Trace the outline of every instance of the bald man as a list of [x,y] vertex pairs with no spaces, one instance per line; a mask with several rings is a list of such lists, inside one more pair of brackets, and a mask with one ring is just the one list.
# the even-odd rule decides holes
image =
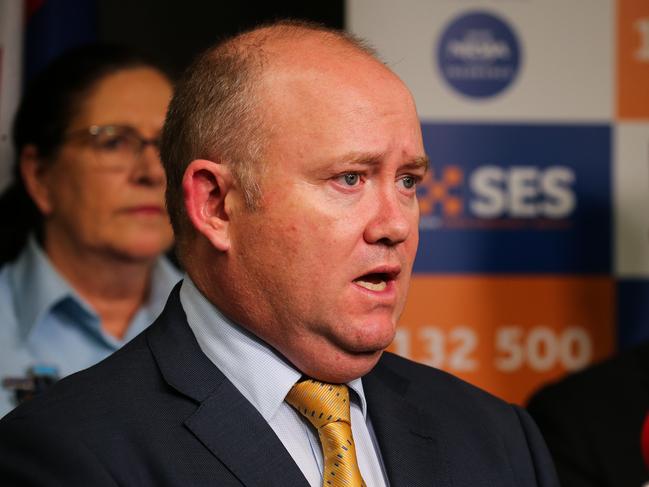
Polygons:
[[361,42],[344,33],[312,25],[286,21],[245,32],[210,49],[189,68],[176,90],[165,124],[162,151],[168,183],[167,203],[186,277],[173,292],[161,317],[142,335],[109,359],[58,384],[51,392],[24,405],[0,423],[0,476],[17,484],[60,485],[379,486],[558,486],[544,443],[526,413],[444,373],[386,353],[404,306],[418,242],[419,209],[415,192],[428,167],[414,102],[406,86]]

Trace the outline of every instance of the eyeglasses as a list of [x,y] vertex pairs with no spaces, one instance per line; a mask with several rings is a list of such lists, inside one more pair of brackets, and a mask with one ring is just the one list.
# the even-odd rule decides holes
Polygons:
[[85,138],[91,145],[97,156],[97,162],[102,169],[113,170],[130,170],[137,164],[142,153],[146,146],[151,145],[159,152],[160,141],[159,137],[149,139],[142,137],[136,129],[130,126],[122,125],[95,125],[88,128],[72,132],[66,136],[66,139]]

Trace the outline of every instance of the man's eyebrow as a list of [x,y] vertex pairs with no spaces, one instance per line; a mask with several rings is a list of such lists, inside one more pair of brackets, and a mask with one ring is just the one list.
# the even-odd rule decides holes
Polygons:
[[404,165],[404,167],[409,168],[417,169],[422,168],[427,172],[429,168],[430,163],[428,157],[424,155],[425,156],[420,156],[415,158],[409,162]]
[[[343,163],[348,165],[369,166],[376,166],[380,164],[384,154],[351,153],[337,159],[336,163]],[[429,158],[424,155],[413,158],[400,166],[403,168],[417,169],[422,168],[427,172],[429,165]]]

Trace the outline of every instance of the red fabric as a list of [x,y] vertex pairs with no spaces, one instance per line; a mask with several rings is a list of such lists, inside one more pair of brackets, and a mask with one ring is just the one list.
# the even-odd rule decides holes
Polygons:
[[649,412],[645,418],[642,428],[641,439],[641,445],[642,455],[645,465],[649,469]]
[[24,7],[25,5],[25,21],[28,21],[34,13],[42,7],[46,0],[25,0]]

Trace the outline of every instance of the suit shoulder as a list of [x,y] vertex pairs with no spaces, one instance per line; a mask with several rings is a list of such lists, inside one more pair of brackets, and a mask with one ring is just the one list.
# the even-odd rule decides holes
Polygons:
[[530,408],[534,409],[544,404],[553,404],[559,407],[580,407],[594,403],[607,403],[613,399],[617,402],[625,398],[646,398],[645,402],[649,403],[648,387],[649,383],[649,343],[601,362],[542,387],[533,395],[530,401]]
[[[443,441],[458,473],[475,467],[485,473],[493,468],[499,469],[496,481],[485,481],[485,485],[556,485],[555,474],[544,443],[536,427],[524,410],[497,397],[446,372],[386,353],[377,366],[375,375],[368,381],[369,405],[383,407],[391,401],[399,404],[398,408],[410,408],[412,416],[431,426],[430,434]],[[471,467],[467,466],[465,458],[471,458]],[[377,397],[376,389],[387,398]],[[511,482],[502,481],[511,475]]]
[[379,365],[410,380],[409,393],[416,395],[417,399],[426,402],[433,400],[446,402],[453,404],[473,405],[477,407],[505,411],[511,415],[511,405],[490,393],[449,373],[405,358],[386,351]]

